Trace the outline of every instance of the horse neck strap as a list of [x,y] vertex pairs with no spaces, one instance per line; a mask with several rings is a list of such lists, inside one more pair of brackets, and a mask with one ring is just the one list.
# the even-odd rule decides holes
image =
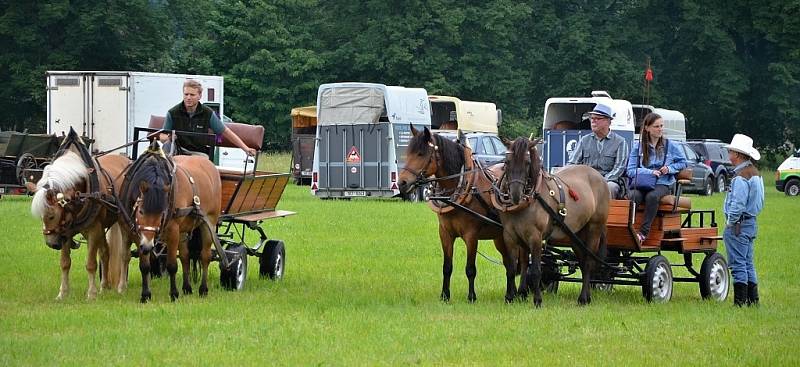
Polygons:
[[[183,208],[175,209],[173,217],[180,217],[187,216],[193,214],[201,213],[200,208],[200,204],[201,204],[196,185],[195,181],[189,172],[183,167],[179,167],[181,172],[185,175],[190,183],[192,190],[192,206]],[[173,183],[172,192],[174,198],[174,192],[175,188]],[[174,167],[179,168],[176,164]]]

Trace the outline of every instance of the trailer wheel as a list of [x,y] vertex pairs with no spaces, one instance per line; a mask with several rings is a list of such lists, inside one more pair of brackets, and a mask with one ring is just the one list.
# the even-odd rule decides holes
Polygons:
[[221,261],[220,264],[221,273],[220,276],[220,282],[224,289],[229,290],[238,291],[244,288],[247,272],[247,255],[245,247],[239,244],[229,246],[225,251],[228,256],[232,255],[235,259],[227,269],[223,269]]
[[671,268],[667,259],[661,255],[657,255],[650,258],[645,268],[645,272],[642,285],[642,290],[644,298],[649,302],[657,302],[662,303],[667,302],[671,299],[673,287],[673,280]]
[[266,245],[260,256],[259,263],[259,273],[261,277],[268,277],[273,280],[278,280],[282,279],[284,273],[285,259],[285,249],[284,242],[280,240],[268,240]]
[[785,184],[784,191],[785,195],[790,196],[798,196],[799,193],[800,195],[800,180],[796,179],[791,179]]
[[699,282],[700,292],[703,299],[711,299],[717,301],[725,301],[727,297],[730,286],[727,262],[721,254],[715,252],[706,256],[701,267]]

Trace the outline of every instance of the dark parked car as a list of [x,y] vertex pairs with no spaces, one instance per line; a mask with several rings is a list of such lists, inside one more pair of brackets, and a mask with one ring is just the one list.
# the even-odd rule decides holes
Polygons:
[[[484,168],[500,162],[504,159],[507,148],[502,142],[496,134],[483,132],[468,132],[464,134],[468,141],[469,146],[473,149],[473,154]],[[438,134],[452,140],[456,140],[456,133],[448,131],[439,131]]]
[[725,143],[717,139],[691,139],[686,142],[701,158],[705,164],[711,167],[714,177],[714,189],[718,192],[724,191],[728,185],[733,174],[733,166],[728,157],[728,151],[724,147]]
[[699,155],[690,147],[688,143],[680,141],[670,140],[670,144],[678,144],[683,151],[688,163],[688,166],[692,169],[693,173],[692,183],[688,185],[684,185],[682,189],[685,192],[696,192],[702,195],[712,195],[715,190],[715,177],[714,172],[709,165],[707,165],[700,155]]

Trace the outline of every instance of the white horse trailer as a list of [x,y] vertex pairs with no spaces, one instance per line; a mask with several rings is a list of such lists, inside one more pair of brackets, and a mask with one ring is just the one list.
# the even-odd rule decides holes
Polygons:
[[420,129],[431,126],[431,113],[426,89],[353,82],[324,84],[319,87],[317,102],[317,127],[311,185],[311,193],[321,198],[376,197],[394,197],[400,194],[397,182],[399,171],[404,166],[406,148],[412,136],[411,126]]
[[664,137],[674,140],[685,141],[687,136],[686,131],[686,119],[683,113],[678,111],[661,108],[657,108],[650,105],[633,104],[632,106],[636,117],[635,133],[635,139],[638,140],[641,127],[645,116],[650,113],[656,113],[662,117],[664,127],[663,131]]
[[[119,71],[47,71],[47,134],[65,135],[71,127],[81,135],[93,140],[92,151],[103,151],[119,147],[140,137],[134,137],[134,127],[148,127],[151,115],[162,116],[172,107],[182,100],[182,85],[186,79],[197,79],[203,86],[202,103],[216,111],[220,117],[224,111],[224,81],[222,76],[171,74]],[[131,147],[127,148],[127,155],[131,154]]]

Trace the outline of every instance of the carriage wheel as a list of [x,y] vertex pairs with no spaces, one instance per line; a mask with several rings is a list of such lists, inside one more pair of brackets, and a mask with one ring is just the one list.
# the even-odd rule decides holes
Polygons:
[[225,251],[227,255],[235,259],[226,270],[222,268],[222,263],[220,262],[221,271],[220,278],[220,282],[224,289],[238,291],[244,288],[247,272],[247,255],[245,247],[240,244],[230,245]]
[[645,275],[643,280],[642,289],[644,298],[649,302],[667,302],[671,299],[673,287],[673,280],[671,268],[667,259],[663,255],[658,255],[650,258],[645,268]]
[[727,262],[721,254],[715,252],[706,256],[702,264],[701,268],[699,281],[700,285],[700,292],[703,299],[711,299],[717,301],[725,301],[727,297],[730,283],[729,278]]
[[[542,274],[540,283],[541,285],[541,289],[545,292],[554,294],[557,293],[559,285],[560,274],[557,268],[553,266],[548,266],[542,265]],[[532,284],[529,278],[529,283],[527,284]]]
[[16,176],[18,181],[20,185],[24,185],[28,181],[28,177],[30,173],[30,170],[36,169],[37,165],[35,157],[30,153],[23,153],[18,159],[16,169]]
[[260,256],[259,263],[259,273],[261,277],[268,277],[273,280],[279,280],[283,278],[285,263],[285,249],[284,242],[280,240],[268,240],[266,245]]

